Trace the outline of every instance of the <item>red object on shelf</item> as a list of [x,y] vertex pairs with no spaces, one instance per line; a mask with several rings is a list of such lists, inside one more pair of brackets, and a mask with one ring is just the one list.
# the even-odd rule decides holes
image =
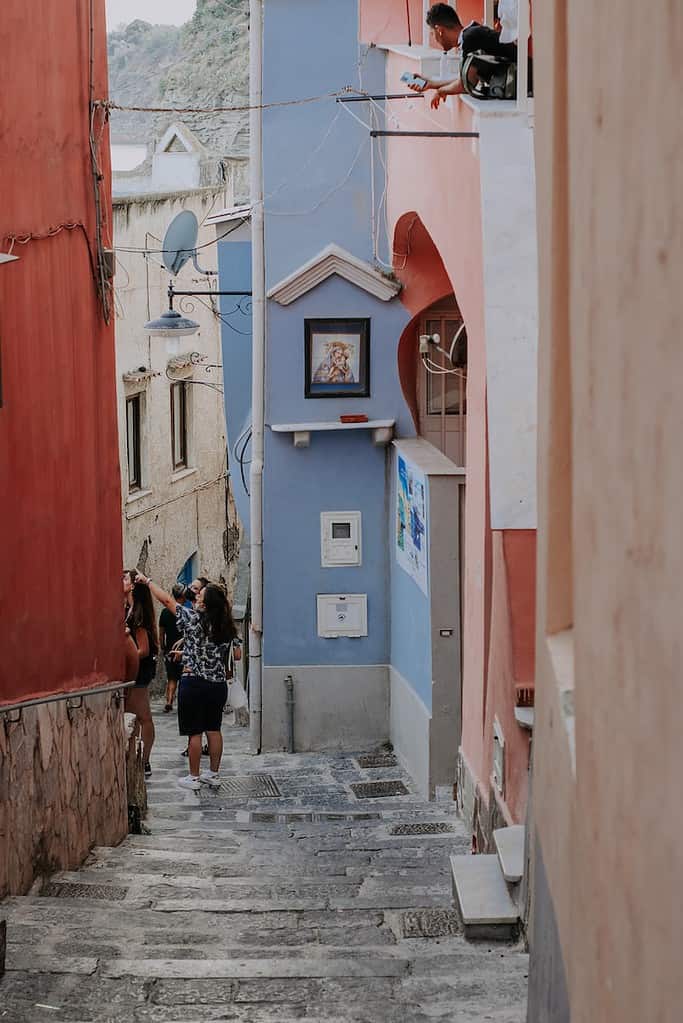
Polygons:
[[349,415],[341,415],[339,419],[341,423],[364,423],[368,422],[368,416],[365,414],[353,414]]

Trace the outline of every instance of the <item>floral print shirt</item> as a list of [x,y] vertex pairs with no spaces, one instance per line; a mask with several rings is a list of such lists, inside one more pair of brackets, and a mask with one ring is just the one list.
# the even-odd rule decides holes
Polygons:
[[183,667],[185,671],[198,676],[210,682],[222,683],[226,681],[226,665],[230,651],[231,643],[214,644],[206,634],[202,625],[201,614],[195,610],[186,608],[178,604],[176,608],[176,619],[179,631],[184,636],[183,649]]

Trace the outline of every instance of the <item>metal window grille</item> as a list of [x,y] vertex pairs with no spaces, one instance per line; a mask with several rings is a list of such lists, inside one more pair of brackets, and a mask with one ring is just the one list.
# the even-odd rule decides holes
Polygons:
[[141,488],[142,484],[141,457],[141,398],[139,394],[126,399],[127,449],[128,477],[129,490],[133,491]]
[[172,452],[172,463],[173,469],[179,469],[187,466],[188,462],[187,443],[187,391],[185,382],[172,383],[170,396],[171,406],[171,430]]

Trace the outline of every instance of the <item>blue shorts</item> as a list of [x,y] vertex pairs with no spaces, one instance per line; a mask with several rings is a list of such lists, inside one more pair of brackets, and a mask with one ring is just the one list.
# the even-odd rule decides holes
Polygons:
[[178,690],[178,718],[180,735],[187,736],[197,735],[205,732],[221,730],[223,710],[227,700],[227,682],[212,682],[195,675],[182,674]]

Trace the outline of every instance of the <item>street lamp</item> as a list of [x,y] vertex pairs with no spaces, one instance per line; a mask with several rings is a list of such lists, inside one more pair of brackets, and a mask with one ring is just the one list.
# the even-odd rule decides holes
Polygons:
[[171,339],[194,335],[199,329],[199,325],[196,321],[184,316],[173,308],[173,301],[176,296],[238,296],[242,298],[251,297],[251,291],[217,290],[175,290],[171,281],[168,287],[169,308],[157,318],[149,321],[144,326],[145,332],[153,336]]

